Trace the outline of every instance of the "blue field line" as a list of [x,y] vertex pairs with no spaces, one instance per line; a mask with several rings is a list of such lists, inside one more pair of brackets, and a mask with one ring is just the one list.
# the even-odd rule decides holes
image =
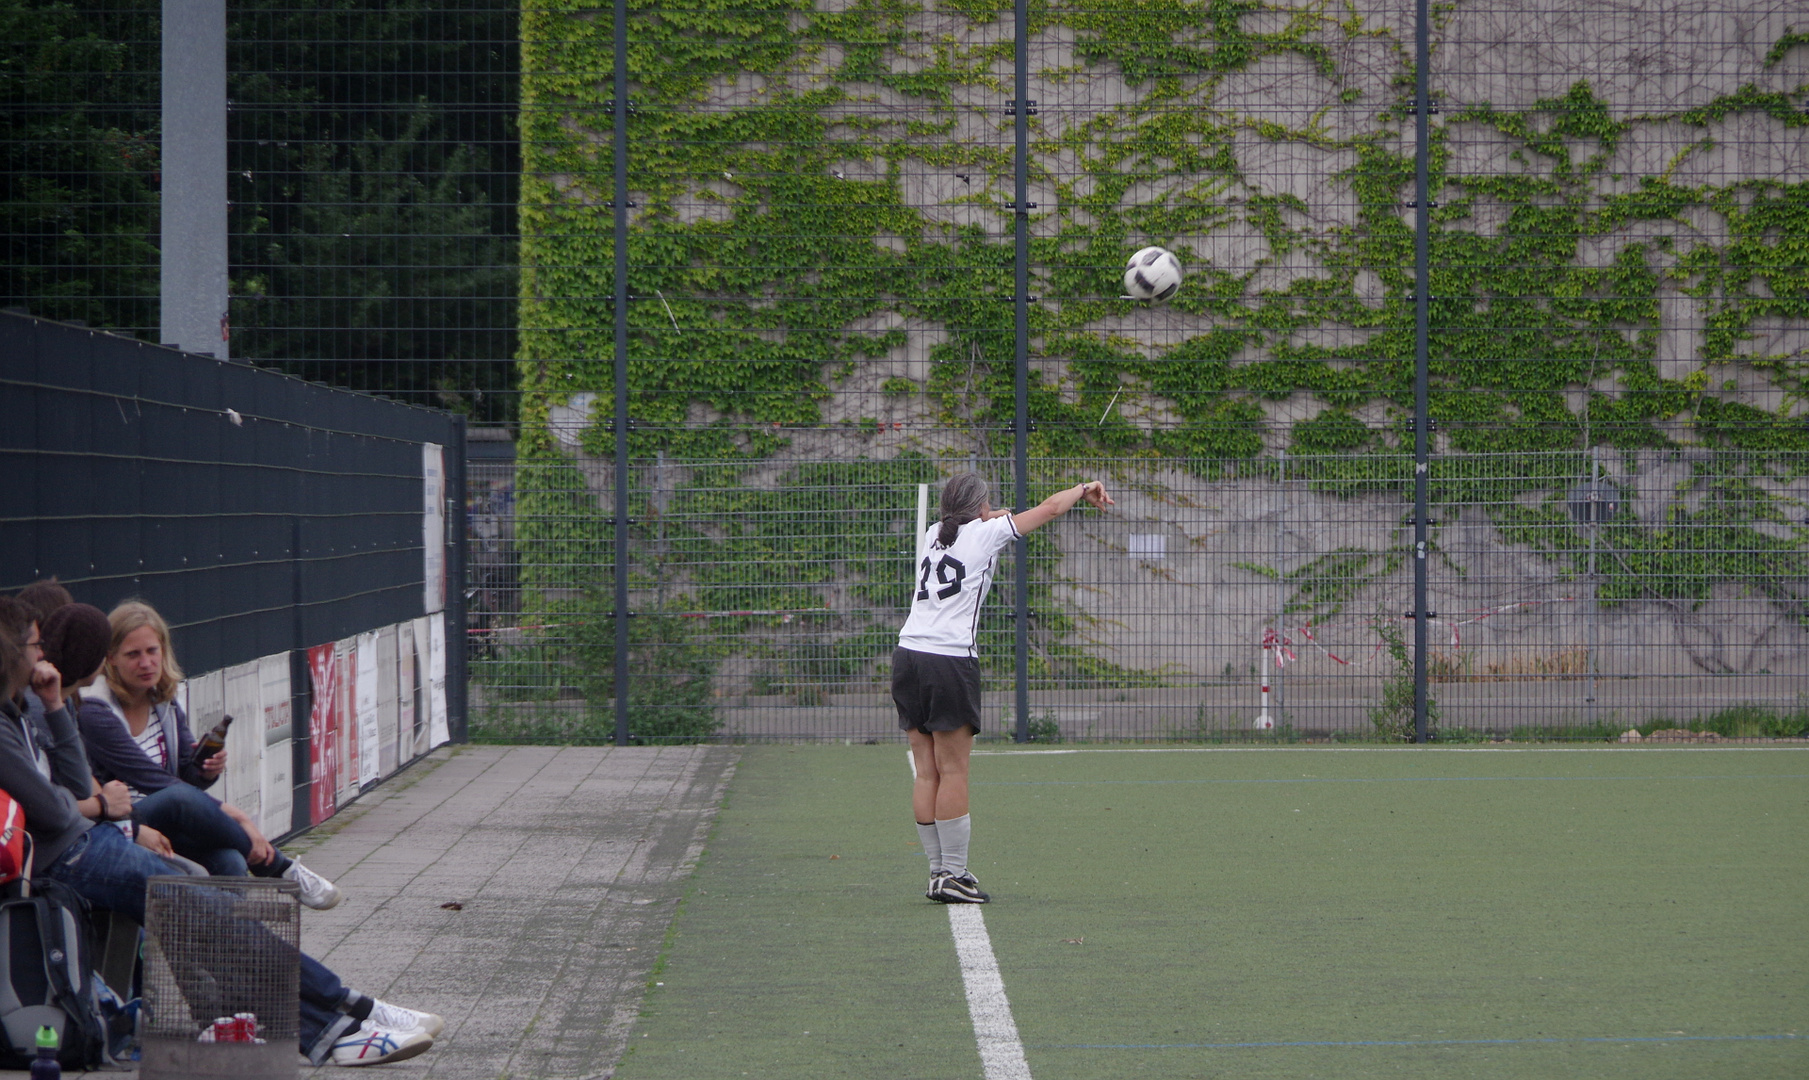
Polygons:
[[1025,781],[970,780],[971,786],[1067,786],[1122,785],[1223,784],[1362,784],[1424,782],[1515,781],[1666,781],[1809,779],[1809,774],[1730,775],[1661,776],[1474,776],[1362,778],[1205,778],[1130,780],[1096,779]]
[[1672,1044],[1698,1042],[1772,1042],[1801,1040],[1805,1037],[1797,1033],[1745,1035],[1558,1037],[1503,1039],[1358,1040],[1344,1041],[1296,1041],[1217,1043],[1118,1044],[1026,1044],[1026,1049],[1045,1050],[1167,1050],[1172,1049],[1223,1050],[1331,1048],[1478,1046]]

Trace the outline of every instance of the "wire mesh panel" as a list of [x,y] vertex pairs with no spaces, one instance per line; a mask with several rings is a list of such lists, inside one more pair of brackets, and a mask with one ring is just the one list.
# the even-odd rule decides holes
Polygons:
[[1801,457],[1805,447],[1795,385],[1809,339],[1801,266],[1809,226],[1808,54],[1795,4],[1698,2],[1655,4],[1460,3],[1439,23],[1431,79],[1437,110],[1431,130],[1430,268],[1432,405],[1439,454],[1431,473],[1447,509],[1435,528],[1439,699],[1498,729],[1611,733],[1672,728],[1709,716],[1726,735],[1800,730],[1802,524]]
[[[229,354],[337,385],[461,411],[479,421],[512,421],[517,398],[511,376],[516,296],[515,266],[517,5],[506,0],[299,5],[279,0],[235,0],[226,13],[227,266],[218,268],[231,293],[221,327]],[[108,0],[78,6],[40,0],[11,0],[6,9],[9,56],[0,72],[0,289],[0,304],[163,342],[159,321],[162,62],[180,64],[199,44],[176,40],[165,53],[160,0]]]
[[[612,97],[613,41],[601,17],[551,4],[524,13],[525,397],[515,522],[522,588],[510,646],[487,633],[494,697],[519,718],[550,707],[546,672],[567,664],[591,682],[555,677],[564,721],[491,728],[500,737],[587,730],[570,718],[612,700],[613,619],[632,623],[637,738],[886,737],[885,656],[907,592],[894,551],[919,485],[977,468],[1005,505],[1099,476],[1124,496],[1112,516],[1070,515],[1006,558],[979,639],[995,732],[1022,718],[1034,738],[1163,738],[1290,737],[1411,737],[1416,677],[1428,681],[1437,738],[1613,734],[1637,722],[1796,734],[1796,556],[1793,374],[1803,316],[1790,266],[1806,226],[1790,214],[1802,141],[1803,50],[1771,3],[1612,11],[1613,46],[1563,10],[1461,4],[1432,23],[1434,116],[1413,105],[1414,5],[1034,5],[850,5],[630,11],[630,101]],[[1413,358],[1423,342],[1432,372],[1428,608],[1415,619]],[[1174,253],[1186,279],[1156,304],[1123,276],[1126,258],[1155,245]],[[628,304],[613,306],[613,178],[619,137],[627,160]],[[1752,153],[1718,160],[1724,186],[1681,188],[1674,164],[1722,145],[1734,115]],[[613,409],[615,330],[626,319],[627,407]],[[628,506],[614,506],[616,439],[632,458]],[[1731,50],[1664,50],[1679,36],[1743,43]],[[1415,274],[1415,231],[1430,234],[1428,278]],[[620,557],[631,615],[609,593]],[[1413,195],[1420,163],[1433,175],[1428,206]],[[1689,494],[1632,496],[1664,481]]]
[[0,69],[0,231],[0,306],[22,305],[48,318],[122,330],[155,340],[158,318],[159,251],[157,245],[159,30],[158,4],[131,0],[79,5],[10,3],[6,9],[7,57]]
[[310,5],[254,0],[230,5],[228,35],[230,253],[233,279],[233,353],[312,379],[465,413],[476,421],[512,421],[516,400],[508,363],[514,352],[517,9],[510,0],[414,0],[378,5]]
[[[1784,0],[1714,0],[1569,8],[1555,2],[1427,5],[1428,64],[1417,65],[1418,5],[1070,0],[1019,7],[994,0],[673,1],[653,6],[423,2],[363,11],[234,4],[230,29],[234,354],[471,413],[499,445],[470,506],[476,732],[491,738],[610,739],[621,699],[635,739],[892,737],[883,666],[903,608],[919,487],[974,468],[1010,506],[1097,476],[1126,496],[1110,518],[1076,511],[1006,555],[980,631],[990,729],[1064,738],[1404,737],[1423,694],[1438,738],[1612,736],[1687,726],[1750,736],[1801,733],[1809,717],[1799,702],[1801,379],[1809,311],[1809,38]],[[73,162],[17,203],[22,297],[128,296],[135,288],[46,267],[142,265],[155,162],[133,152]],[[102,99],[46,148],[140,147],[157,12],[120,0],[85,38],[61,22],[9,122],[48,132],[62,100]],[[102,257],[44,223],[104,204],[140,246]],[[1145,291],[1125,262],[1155,247],[1173,254],[1182,280]],[[1419,365],[1425,365],[1429,430],[1415,417]],[[616,675],[621,624],[631,658],[625,686]],[[142,328],[126,303],[97,317]]]
[[141,1076],[174,1078],[203,1076],[292,1077],[299,1029],[299,971],[300,911],[297,885],[280,879],[152,877],[147,884],[145,928]]
[[1445,720],[1505,734],[1605,737],[1702,727],[1731,738],[1794,735],[1803,729],[1805,564],[1802,548],[1806,486],[1801,455],[1598,448],[1584,455],[1497,458],[1475,456],[1441,462],[1437,647],[1430,673]]

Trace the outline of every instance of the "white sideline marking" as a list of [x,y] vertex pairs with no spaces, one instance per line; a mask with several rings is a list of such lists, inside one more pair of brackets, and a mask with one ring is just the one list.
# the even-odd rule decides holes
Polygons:
[[1173,754],[1287,753],[1310,754],[1340,753],[1423,754],[1456,753],[1498,754],[1605,753],[1635,753],[1645,751],[1687,750],[1693,752],[1809,752],[1807,745],[1753,745],[1713,746],[1687,743],[1657,744],[1647,742],[1642,744],[1603,744],[1587,746],[1515,746],[1435,747],[1413,746],[1364,747],[1348,746],[1238,747],[1125,747],[1074,749],[972,750],[972,756],[1018,757],[1085,754]]
[[986,1080],[1032,1080],[979,905],[951,904],[947,908],[984,1073]]

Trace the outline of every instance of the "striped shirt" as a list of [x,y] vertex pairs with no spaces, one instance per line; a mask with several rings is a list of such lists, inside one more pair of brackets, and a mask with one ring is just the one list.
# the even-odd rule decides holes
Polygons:
[[161,768],[167,766],[167,758],[163,736],[164,732],[162,719],[153,708],[148,722],[142,732],[135,736],[135,741],[139,747],[152,762]]

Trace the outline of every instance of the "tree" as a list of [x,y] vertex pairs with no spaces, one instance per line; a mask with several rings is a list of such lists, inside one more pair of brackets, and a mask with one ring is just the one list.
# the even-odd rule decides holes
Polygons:
[[158,318],[157,189],[157,5],[140,0],[92,10],[38,0],[0,1],[0,122],[0,305],[24,305],[37,315],[154,336]]
[[505,0],[476,0],[448,10],[417,0],[377,6],[346,0],[303,8],[260,0],[233,8],[229,25],[231,121],[230,161],[234,352],[321,381],[457,409],[489,421],[511,419],[516,291],[514,221],[519,166],[515,129],[517,51],[515,6]]

